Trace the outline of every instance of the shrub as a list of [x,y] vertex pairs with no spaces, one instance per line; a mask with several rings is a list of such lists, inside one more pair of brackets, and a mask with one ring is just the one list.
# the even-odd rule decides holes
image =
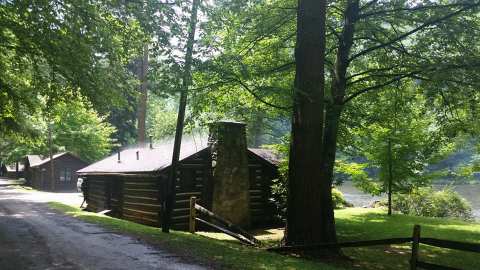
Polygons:
[[335,188],[332,188],[332,198],[335,210],[336,209],[341,209],[347,207],[352,207],[353,205],[345,200],[343,193],[339,190]]
[[456,218],[466,220],[472,220],[473,218],[471,205],[456,192],[449,188],[438,191],[435,191],[431,188],[418,188],[407,194],[402,194],[394,195],[392,203],[392,208],[395,210],[405,214],[412,215],[430,217],[445,217]]
[[[281,219],[285,220],[286,216],[287,200],[287,193],[286,182],[285,178],[280,178],[273,181],[272,190],[272,196],[271,200],[273,201],[277,208]],[[345,200],[343,193],[337,189],[332,188],[332,198],[333,204],[335,209],[341,209],[347,207],[352,207],[353,205]]]

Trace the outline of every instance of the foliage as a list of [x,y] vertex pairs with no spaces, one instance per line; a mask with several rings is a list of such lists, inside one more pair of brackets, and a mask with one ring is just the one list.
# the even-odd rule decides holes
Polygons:
[[[288,162],[284,159],[281,163],[279,169],[280,175],[278,179],[274,179],[271,187],[272,191],[272,197],[271,199],[275,204],[282,220],[286,220],[285,219],[287,208],[287,198],[288,192],[286,179],[288,171]],[[335,188],[332,188],[332,198],[333,204],[335,209],[341,209],[347,207],[351,207],[352,204],[346,201],[341,191]]]
[[99,115],[92,107],[89,102],[81,98],[72,98],[71,100],[59,102],[50,109],[48,118],[44,116],[39,112],[28,117],[30,135],[15,134],[0,140],[1,151],[6,162],[14,162],[19,160],[27,154],[38,154],[46,156],[49,152],[48,134],[50,129],[52,136],[52,147],[54,152],[65,151],[69,151],[83,159],[90,162],[95,161],[103,157],[110,152],[115,142],[111,138],[115,130],[106,120],[106,118]]
[[115,131],[114,127],[106,121],[106,117],[102,117],[90,107],[86,101],[78,100],[74,100],[69,102],[64,102],[57,104],[54,108],[54,115],[52,131],[54,145],[61,147],[77,155],[86,161],[92,162],[100,159],[109,154],[113,145],[112,135]]
[[[398,85],[398,89],[394,89],[382,95],[370,95],[364,106],[369,106],[361,125],[356,125],[345,130],[351,138],[352,146],[343,148],[352,156],[363,157],[361,165],[355,162],[349,166],[341,163],[339,169],[350,175],[356,186],[366,192],[376,195],[387,191],[388,183],[390,176],[390,165],[392,176],[392,192],[406,192],[416,187],[428,185],[434,177],[439,177],[438,172],[429,170],[428,166],[444,157],[452,151],[451,140],[447,134],[443,133],[433,111],[427,107],[426,100],[416,84],[408,84]],[[380,108],[375,104],[379,102],[386,105]],[[347,158],[342,163],[348,163]]]
[[130,17],[121,15],[122,6],[117,1],[64,1],[5,1],[0,4],[0,24],[2,28],[0,32],[0,133],[21,132],[30,112],[37,110],[45,98],[49,108],[58,101],[80,93],[85,97],[98,109],[104,112],[117,105],[124,104],[120,93],[133,90],[133,81],[126,67],[129,58],[137,52],[142,35],[138,23]]
[[154,94],[150,94],[149,99],[147,115],[147,134],[151,136],[156,140],[160,140],[168,138],[172,138],[175,133],[176,124],[177,118],[177,114],[176,109],[173,105],[171,100],[158,97]]
[[442,217],[457,218],[467,220],[472,220],[472,209],[469,203],[456,192],[451,189],[445,189],[438,191],[436,191],[431,188],[418,188],[406,194],[398,194],[394,196],[393,205],[392,204],[393,209],[405,214],[412,215],[430,217]]
[[347,207],[351,207],[354,206],[350,203],[345,200],[343,193],[339,190],[335,188],[332,188],[332,196],[333,204],[335,209],[342,209]]

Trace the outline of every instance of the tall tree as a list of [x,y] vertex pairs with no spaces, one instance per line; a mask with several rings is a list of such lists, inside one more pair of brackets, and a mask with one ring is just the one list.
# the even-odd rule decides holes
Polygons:
[[146,140],[146,117],[147,109],[148,87],[147,89],[148,83],[148,70],[149,48],[146,42],[143,47],[143,56],[139,64],[138,71],[138,75],[140,82],[140,91],[137,110],[137,143],[144,143]]
[[[365,98],[360,98],[371,93],[390,90],[389,86],[403,80],[414,79],[419,80],[429,101],[442,128],[454,132],[454,127],[458,127],[454,108],[459,105],[465,109],[459,117],[471,120],[476,109],[464,106],[479,98],[478,88],[479,76],[473,71],[478,67],[479,39],[478,1],[452,1],[447,3],[426,1],[380,1],[341,0],[328,2],[324,40],[326,38],[325,63],[326,73],[322,73],[322,66],[311,72],[320,72],[327,78],[323,91],[319,94],[323,109],[311,108],[319,119],[312,119],[317,126],[315,143],[309,146],[320,150],[309,156],[310,168],[313,172],[321,168],[317,178],[307,182],[297,182],[289,196],[301,197],[302,185],[314,184],[320,186],[319,199],[306,206],[322,212],[313,213],[293,201],[289,206],[290,213],[303,222],[299,227],[287,225],[287,243],[308,243],[335,240],[334,231],[333,213],[327,200],[331,200],[328,191],[332,182],[337,146],[347,147],[350,140],[347,127],[363,124]],[[305,27],[300,16],[318,9],[302,10],[311,1],[279,0],[275,1],[222,1],[215,19],[218,28],[209,35],[213,44],[212,60],[207,62],[208,68],[205,72],[211,78],[197,89],[220,89],[230,96],[251,95],[257,102],[281,110],[289,111],[291,98],[289,86],[295,73],[295,86],[299,85],[298,78],[299,66],[306,63],[298,61],[298,43],[293,57],[294,37],[301,43],[303,34],[292,22],[297,17],[297,27]],[[294,114],[303,117],[312,111],[298,111],[299,97],[303,92],[311,104],[317,102],[317,96],[303,89],[295,87]],[[293,181],[298,157],[290,157]],[[309,81],[312,85],[324,81],[319,75]],[[309,62],[319,61],[317,53],[310,56]],[[293,138],[292,147],[304,143]],[[314,233],[313,237],[306,239],[307,233]],[[301,127],[294,122],[292,128]],[[319,221],[319,215],[327,216]],[[306,133],[311,129],[299,131]],[[294,148],[292,154],[298,154]],[[315,226],[319,231],[313,232]]]
[[180,98],[174,142],[172,158],[168,182],[168,193],[164,207],[165,211],[163,217],[162,231],[168,233],[171,225],[171,218],[175,201],[175,185],[176,174],[179,162],[181,144],[183,132],[187,100],[188,90],[192,82],[191,72],[193,56],[193,49],[195,40],[195,36],[197,24],[197,16],[200,0],[193,0],[190,13],[187,44],[185,50],[185,61],[183,69],[182,86],[180,94]]
[[[322,143],[323,133],[324,94],[325,86],[324,72],[325,50],[325,25],[326,1],[310,0],[300,0],[298,4],[297,19],[297,37],[295,53],[296,68],[294,88],[294,98],[289,167],[287,207],[286,243],[290,245],[314,242],[335,242],[336,238],[333,209],[331,197],[331,183],[324,180],[324,168],[318,165],[323,164],[323,153],[327,150]],[[305,222],[306,216],[311,222]]]

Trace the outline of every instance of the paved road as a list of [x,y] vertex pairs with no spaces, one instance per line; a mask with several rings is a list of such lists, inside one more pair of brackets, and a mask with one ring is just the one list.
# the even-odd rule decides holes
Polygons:
[[[175,255],[144,244],[133,238],[108,231],[98,226],[80,221],[53,211],[47,207],[42,196],[35,192],[22,192],[4,185],[0,185],[0,269],[4,270],[43,269],[53,270],[66,269],[109,269],[113,270],[130,269],[134,270],[153,269],[184,269],[195,270],[208,268],[187,262],[182,258]],[[74,193],[70,196],[79,196]]]

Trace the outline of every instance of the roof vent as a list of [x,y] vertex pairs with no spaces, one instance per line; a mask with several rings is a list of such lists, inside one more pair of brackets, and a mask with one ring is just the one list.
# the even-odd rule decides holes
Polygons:
[[118,150],[118,158],[117,162],[120,163],[121,161],[120,150]]
[[149,137],[150,144],[149,145],[150,149],[153,149],[153,142],[151,134]]
[[139,151],[136,151],[136,159],[139,160]]

